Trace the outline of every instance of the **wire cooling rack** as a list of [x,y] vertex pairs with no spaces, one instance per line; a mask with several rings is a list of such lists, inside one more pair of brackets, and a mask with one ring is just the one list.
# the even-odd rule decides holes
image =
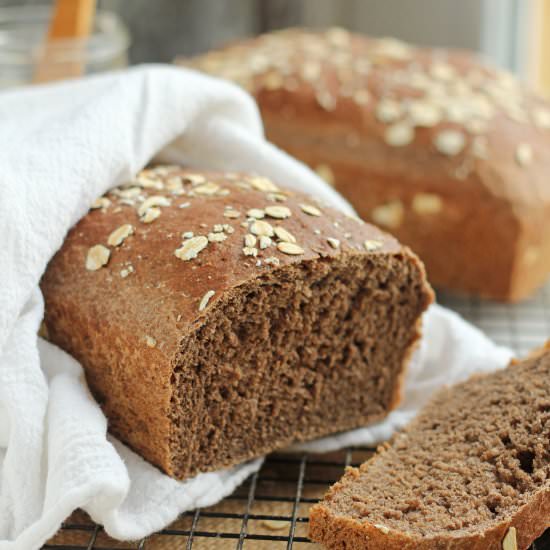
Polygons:
[[[214,506],[184,514],[168,528],[148,538],[133,542],[121,542],[111,539],[81,511],[75,512],[64,524],[62,528],[43,548],[50,550],[212,550],[240,549],[255,550],[304,549],[313,550],[318,547],[307,539],[308,510],[342,474],[345,466],[361,464],[371,456],[373,448],[351,448],[340,451],[323,455],[303,454],[277,454],[269,456],[260,471],[253,475],[229,497]],[[513,348],[519,356],[544,343],[550,335],[550,284],[529,301],[513,306],[442,294],[438,296],[439,302],[458,312],[485,332],[498,343]],[[533,545],[532,550],[550,550],[550,530]]]

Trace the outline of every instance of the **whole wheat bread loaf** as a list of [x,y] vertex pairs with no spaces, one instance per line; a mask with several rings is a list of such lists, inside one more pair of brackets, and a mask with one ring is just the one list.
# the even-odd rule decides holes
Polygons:
[[389,444],[382,446],[374,457],[359,468],[350,468],[340,482],[332,487],[323,501],[311,509],[310,537],[331,549],[362,550],[525,550],[550,524],[550,351],[546,350],[494,374],[475,377],[460,385],[441,391],[415,420]]
[[110,431],[170,475],[180,478],[237,464],[285,445],[360,426],[384,417],[397,402],[404,365],[417,338],[420,315],[433,297],[420,262],[409,250],[376,228],[317,203],[315,199],[281,189],[268,179],[252,176],[181,171],[178,167],[159,167],[142,172],[135,180],[102,197],[69,234],[63,246],[51,262],[41,284],[46,304],[45,323],[51,340],[76,357],[84,367],[89,386],[108,417]]
[[550,188],[547,175],[550,168],[550,103],[527,90],[509,73],[490,67],[469,52],[416,47],[394,39],[374,39],[335,28],[324,31],[291,29],[260,35],[182,62],[209,73],[230,79],[248,89],[258,101],[268,138],[315,169],[351,201],[361,217],[389,231],[418,254],[426,266],[429,280],[435,285],[503,300],[522,300],[547,279],[550,272]]

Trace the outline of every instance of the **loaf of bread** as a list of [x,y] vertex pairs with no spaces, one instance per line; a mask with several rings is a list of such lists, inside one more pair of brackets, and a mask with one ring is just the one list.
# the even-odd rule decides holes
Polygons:
[[288,30],[260,36],[190,60],[186,64],[239,83],[253,94],[260,106],[268,138],[318,171],[352,202],[361,217],[393,233],[402,242],[412,247],[426,265],[429,280],[437,286],[506,301],[524,299],[547,278],[550,271],[550,105],[524,89],[510,74],[487,67],[469,53],[417,48],[393,39],[371,39],[332,28],[325,32]]
[[372,226],[323,206],[312,198],[281,189],[270,180],[256,176],[191,172],[163,166],[143,171],[134,181],[115,189],[95,203],[92,209],[70,232],[61,250],[51,261],[41,283],[45,299],[45,322],[49,339],[82,362],[90,388],[106,414],[111,432],[169,475],[180,478],[240,463],[289,444],[360,426],[383,417],[397,402],[404,365],[418,336],[419,318],[433,297],[420,262],[407,248]]
[[460,385],[441,391],[415,420],[389,444],[382,446],[374,457],[359,468],[350,468],[340,482],[333,486],[323,501],[311,509],[310,537],[331,549],[367,550],[525,550],[550,524],[550,354],[548,350],[493,374],[475,377]]

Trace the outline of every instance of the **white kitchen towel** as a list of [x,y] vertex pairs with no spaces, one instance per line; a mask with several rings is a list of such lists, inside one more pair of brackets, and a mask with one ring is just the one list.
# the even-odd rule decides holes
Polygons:
[[[224,497],[261,464],[261,459],[224,471],[200,475],[186,482],[173,481],[122,445],[106,435],[106,420],[88,392],[79,363],[54,346],[36,337],[44,307],[38,283],[50,257],[58,250],[68,229],[85,213],[94,199],[113,186],[128,180],[152,158],[213,169],[250,171],[264,174],[289,186],[309,192],[343,210],[352,211],[346,202],[307,168],[264,141],[260,118],[252,99],[233,85],[181,69],[151,66],[55,85],[0,93],[0,275],[0,550],[31,550],[40,546],[75,508],[82,507],[115,538],[137,539],[165,526],[185,510],[214,503]],[[440,385],[452,383],[475,371],[503,367],[512,353],[496,346],[454,314],[436,306],[427,313],[425,335],[407,379],[404,405],[384,423],[301,447],[321,450],[343,445],[380,441],[413,415],[423,401]]]

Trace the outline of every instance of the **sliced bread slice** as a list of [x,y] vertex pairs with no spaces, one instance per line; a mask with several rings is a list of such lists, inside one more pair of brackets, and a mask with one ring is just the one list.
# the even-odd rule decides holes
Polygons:
[[342,480],[333,486],[323,500],[312,508],[310,518],[310,537],[330,549],[363,550],[432,550],[439,549],[482,550],[525,550],[550,524],[550,352],[548,348],[497,373],[475,377],[457,386],[442,390],[409,426],[361,467],[348,469]]

